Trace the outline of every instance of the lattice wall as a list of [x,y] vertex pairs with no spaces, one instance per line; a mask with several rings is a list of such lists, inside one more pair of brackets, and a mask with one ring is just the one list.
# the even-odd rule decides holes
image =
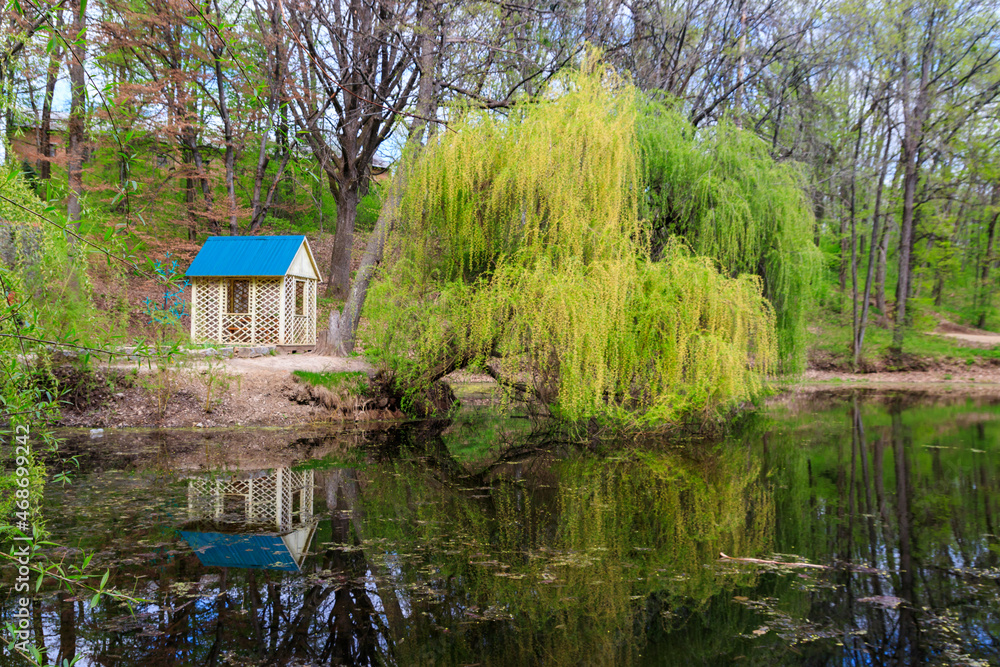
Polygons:
[[252,318],[250,314],[230,313],[225,313],[222,317],[223,322],[222,331],[222,342],[226,344],[244,345],[253,343],[252,332]]
[[280,530],[289,530],[294,526],[303,524],[311,518],[314,493],[314,470],[298,472],[283,467],[266,473],[245,473],[238,478],[190,479],[188,487],[188,511],[190,520],[213,519],[231,522],[245,522],[271,524]]
[[254,325],[254,343],[259,344],[270,345],[279,343],[280,323],[280,304],[282,283],[282,279],[256,279],[254,283],[254,292],[255,296],[254,311],[255,320]]
[[[198,278],[192,280],[192,343],[214,342],[229,345],[311,345],[316,343],[316,280],[305,280],[302,289],[302,315],[296,315],[296,279],[290,276],[282,278],[231,279],[227,278],[208,279]],[[248,312],[226,312],[231,307],[237,307]],[[237,293],[230,294],[234,287]]]
[[304,280],[304,307],[302,315],[296,314],[296,278],[286,275],[284,287],[285,311],[286,315],[285,340],[285,345],[310,345],[316,343],[316,280]]
[[315,344],[317,333],[317,281],[310,280],[306,282],[306,302],[307,322],[306,327],[307,339],[306,344]]
[[220,337],[220,316],[222,309],[222,293],[219,282],[195,278],[192,282],[192,340],[196,343],[214,341],[218,341]]

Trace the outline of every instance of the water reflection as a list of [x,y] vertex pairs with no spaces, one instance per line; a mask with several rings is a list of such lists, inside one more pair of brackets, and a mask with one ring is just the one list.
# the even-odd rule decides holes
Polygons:
[[[883,665],[946,664],[995,664],[1000,658],[1000,595],[1000,550],[993,520],[997,505],[998,477],[996,465],[1000,432],[996,408],[967,405],[958,409],[922,406],[909,410],[898,397],[874,409],[855,400],[836,411],[841,417],[810,426],[811,441],[798,446],[778,445],[768,456],[785,460],[775,468],[779,522],[777,548],[836,566],[829,593],[797,593],[780,583],[772,590],[780,609],[800,608],[808,619],[823,619],[841,632],[841,659]],[[803,650],[814,659],[831,650],[821,643]],[[793,438],[808,429],[794,427],[782,437]],[[838,425],[848,422],[848,432]]]
[[[48,510],[57,540],[77,539],[98,552],[96,567],[111,567],[115,581],[150,600],[135,615],[105,600],[95,608],[63,594],[44,594],[33,600],[33,631],[55,657],[83,656],[81,664],[117,665],[400,664],[835,664],[986,664],[1000,659],[1000,549],[996,532],[1000,411],[990,406],[936,406],[843,401],[813,409],[780,412],[766,431],[715,445],[678,446],[663,442],[614,448],[603,455],[573,448],[547,452],[525,447],[520,456],[487,466],[455,459],[456,446],[437,430],[410,429],[370,439],[347,460],[310,461],[306,467],[279,466],[164,478],[94,472],[69,489],[49,488]],[[94,512],[93,499],[106,495],[122,499]],[[185,468],[198,468],[194,447],[186,446]],[[772,562],[719,561],[720,554]],[[492,451],[492,445],[477,442],[464,451]],[[824,568],[784,566],[807,561]]]
[[190,547],[204,566],[300,571],[318,522],[313,518],[314,470],[296,471],[280,466],[278,469],[193,477],[188,479],[187,502],[189,524],[179,531],[180,536]]

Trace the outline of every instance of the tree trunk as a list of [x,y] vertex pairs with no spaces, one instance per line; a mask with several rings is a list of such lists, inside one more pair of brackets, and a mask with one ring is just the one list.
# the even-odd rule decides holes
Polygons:
[[[267,167],[270,161],[270,157],[267,149],[268,139],[270,135],[271,124],[269,121],[261,135],[257,162],[254,174],[254,184],[251,199],[251,219],[249,229],[249,234],[254,234],[259,228],[263,218],[266,213],[262,211],[261,194]],[[273,107],[269,107],[269,115],[273,115]]]
[[[393,227],[395,212],[401,198],[402,182],[399,187],[393,187],[393,191],[385,201],[377,223],[368,241],[367,246],[344,307],[341,311],[333,310],[330,315],[326,340],[318,345],[320,353],[346,356],[353,352],[354,348],[356,331],[368,289],[378,266],[381,262],[387,237]],[[399,180],[404,178],[400,175],[396,175]]]
[[[290,159],[291,154],[287,151],[283,156],[277,172],[274,177],[263,202],[260,201],[260,184],[255,182],[253,209],[254,212],[251,219],[250,232],[252,234],[256,233],[260,228],[272,205],[279,186],[283,179],[283,175]],[[320,233],[322,233],[322,218],[320,221]]]
[[[235,153],[233,127],[231,116],[229,112],[225,90],[225,81],[221,63],[222,47],[220,46],[218,51],[213,50],[215,75],[217,86],[220,118],[223,124],[225,144],[225,159],[226,179],[229,226],[230,235],[235,236],[239,234],[237,205],[235,191],[234,173],[235,169]],[[222,15],[216,2],[216,14],[220,19]]]
[[[982,296],[980,300],[980,311],[977,322],[977,327],[981,329],[985,327],[988,312],[991,302],[989,284],[990,272],[993,262],[997,223],[1000,218],[1000,212],[996,212],[990,220],[987,233],[987,243],[984,260],[982,265],[979,283]],[[1000,201],[1000,184],[994,184],[992,189],[991,204],[994,208]]]
[[[850,264],[852,288],[852,328],[853,352],[853,366],[856,371],[860,358],[860,330],[858,298],[859,294],[858,275],[858,245],[857,222],[857,167],[859,160],[863,136],[864,122],[864,114],[859,119],[857,127],[857,135],[853,155],[851,172],[849,209],[850,227]],[[866,101],[869,89],[866,85],[864,102]]]
[[85,86],[86,30],[86,18],[81,6],[81,0],[71,0],[70,6],[73,17],[73,22],[70,33],[72,37],[68,51],[69,60],[68,64],[71,88],[71,106],[68,124],[67,156],[68,186],[68,197],[67,212],[68,224],[78,229],[81,216],[81,199],[83,192],[83,168],[85,131],[84,122],[86,91]]
[[914,226],[915,192],[919,173],[916,147],[904,140],[904,150],[903,206],[900,233],[898,267],[898,277],[896,291],[896,301],[895,324],[892,341],[892,346],[895,351],[901,351],[905,333],[908,300],[910,292],[911,270],[911,261],[914,238],[913,230]]
[[[876,193],[874,209],[872,217],[872,230],[869,248],[868,263],[860,319],[858,324],[855,342],[854,365],[858,366],[862,353],[868,318],[873,279],[875,274],[876,255],[881,256],[881,243],[884,232],[880,235],[880,213],[884,182],[887,174],[892,133],[892,127],[887,121],[887,130],[884,139],[884,152],[876,186]],[[884,274],[884,261],[880,265]],[[881,295],[884,302],[884,287]]]
[[331,258],[330,279],[326,292],[326,296],[341,299],[347,298],[349,289],[351,285],[350,274],[354,229],[359,198],[359,193],[353,178],[351,182],[341,183],[336,192],[337,220],[337,225]]
[[922,139],[929,106],[930,64],[934,48],[935,15],[931,12],[926,29],[926,39],[922,49],[920,78],[916,98],[911,109],[908,46],[904,44],[901,64],[902,76],[902,109],[904,117],[904,135],[902,139],[903,185],[903,203],[900,230],[899,275],[897,285],[896,317],[892,340],[892,349],[897,353],[901,352],[907,324],[907,304],[911,291],[912,254],[914,242],[914,232],[916,209],[915,196],[923,160],[922,151]]
[[190,170],[190,166],[192,159],[190,151],[185,151],[184,162],[186,166],[186,175],[184,180],[185,202],[188,218],[188,240],[195,241],[197,237],[197,215],[194,209],[195,194],[194,187],[194,178]]
[[734,94],[733,105],[735,126],[739,129],[743,128],[742,112],[744,92],[745,62],[746,64],[746,40],[747,18],[746,5],[745,0],[739,1],[740,23],[740,34],[738,38],[737,45],[738,60],[737,65],[737,84]]
[[[385,196],[378,220],[370,237],[343,309],[331,311],[325,339],[320,341],[317,352],[328,354],[347,355],[353,352],[357,328],[370,284],[383,257],[387,237],[391,233],[406,186],[407,180],[405,166],[401,166],[397,171]],[[419,20],[422,28],[418,46],[419,53],[417,61],[421,72],[415,116],[402,155],[412,157],[420,143],[429,118],[435,113],[435,89],[434,76],[435,58],[434,45],[429,28],[433,25],[436,8],[432,0],[423,0],[419,12]],[[357,199],[355,194],[350,221],[352,233],[356,213]],[[337,240],[340,236],[341,203],[338,197],[338,219]],[[334,261],[331,273],[337,270],[337,247],[335,238]],[[345,267],[349,278],[349,266]]]
[[[52,154],[51,131],[51,122],[52,102],[62,56],[62,50],[55,46],[50,55],[46,76],[45,95],[42,108],[39,140],[38,145],[39,156],[38,172],[41,179],[47,181],[51,178],[51,162]],[[60,10],[57,14],[57,26],[62,27],[62,14]]]
[[[840,254],[838,275],[839,287],[842,294],[846,291],[848,268],[849,267],[850,239],[848,232],[848,220],[843,213],[843,206],[841,205],[839,230],[839,245]],[[845,197],[842,185],[840,196],[840,201],[842,205]]]
[[[185,129],[185,143],[195,166],[195,175],[198,181],[203,195],[206,214],[208,218],[208,224],[210,233],[217,235],[221,233],[219,222],[214,213],[214,198],[210,184],[207,177],[206,168],[202,154],[197,142],[197,138],[193,126]],[[192,189],[192,198],[190,202],[194,202]]]
[[886,297],[885,285],[887,278],[887,261],[889,240],[890,216],[888,212],[883,214],[883,218],[882,227],[878,244],[875,285],[876,291],[876,307],[884,318],[888,312]]
[[821,228],[825,213],[825,204],[822,192],[817,187],[814,196],[814,228],[813,232],[814,236],[814,245],[820,248],[821,238]]

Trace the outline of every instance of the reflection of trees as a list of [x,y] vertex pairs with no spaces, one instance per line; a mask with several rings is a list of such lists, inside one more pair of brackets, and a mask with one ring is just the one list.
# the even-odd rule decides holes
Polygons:
[[73,631],[99,665],[222,665],[228,654],[260,664],[400,664],[421,663],[546,664],[615,663],[637,660],[648,638],[662,635],[744,574],[721,579],[702,566],[723,551],[735,555],[768,552],[774,518],[771,497],[761,478],[760,458],[745,449],[631,454],[602,458],[568,449],[555,456],[525,446],[522,458],[511,456],[474,474],[456,462],[437,432],[424,430],[368,451],[378,465],[315,471],[316,490],[327,506],[303,574],[229,567],[204,569],[192,555],[164,557],[158,564],[121,565],[112,576],[130,582],[140,575],[140,594],[157,602],[136,608],[137,618],[106,600],[56,624],[73,606],[70,601],[51,609],[47,627],[58,628],[68,651]]
[[[404,459],[363,472],[361,483],[367,553],[393,567],[392,588],[401,592],[410,611],[397,652],[402,663],[434,659],[452,662],[578,664],[582,662],[614,664],[638,658],[646,633],[664,623],[664,613],[680,602],[697,605],[727,584],[702,566],[716,559],[720,550],[738,554],[768,550],[773,518],[770,497],[760,480],[760,460],[744,451],[718,450],[695,462],[675,453],[639,454],[604,459],[571,454],[560,460],[541,455],[494,470],[487,478],[472,475],[459,480],[445,475],[443,465],[429,471],[422,460]],[[433,577],[424,573],[429,562],[436,568]]]
[[76,642],[77,638],[76,627],[76,611],[70,593],[60,592],[58,596],[59,616],[59,650],[55,664],[61,664],[65,661],[71,664],[76,656]]
[[[998,566],[996,526],[1000,489],[996,462],[1000,429],[987,415],[958,422],[939,410],[878,409],[856,403],[849,410],[809,416],[806,428],[770,434],[762,446],[653,451],[634,449],[603,458],[569,448],[550,455],[530,446],[492,466],[472,472],[457,462],[435,430],[411,432],[366,450],[367,464],[316,471],[316,490],[327,506],[303,575],[261,570],[203,569],[192,555],[120,566],[113,576],[128,582],[141,575],[139,594],[157,601],[132,622],[127,611],[103,600],[95,610],[56,598],[36,610],[35,628],[48,634],[50,655],[77,643],[101,665],[224,665],[226,653],[260,664],[621,663],[645,659],[650,649],[675,661],[716,663],[774,638],[739,639],[762,623],[760,615],[732,602],[735,586],[743,596],[779,598],[782,614],[843,629],[848,661],[875,665],[908,664],[924,659],[955,662],[942,646],[945,629],[956,634],[954,644],[989,660],[1000,660],[1000,624],[982,601],[1000,602],[996,581],[972,575]],[[836,588],[816,590],[798,576],[752,575],[743,567],[707,568],[721,550],[733,556],[792,552],[814,562],[841,560],[887,571],[883,577],[841,567],[831,575]],[[776,656],[758,649],[759,662],[828,664],[832,644],[816,642]],[[888,610],[864,598],[903,598],[907,606]],[[956,611],[943,624],[941,609]]]
[[[885,570],[879,577],[845,566],[834,578],[839,586],[832,595],[799,594],[787,587],[776,593],[791,608],[797,599],[807,605],[804,615],[811,619],[826,618],[836,626],[861,632],[843,649],[859,663],[886,665],[920,664],[935,655],[937,660],[959,660],[963,651],[996,660],[1000,655],[997,619],[983,610],[998,593],[978,572],[997,564],[997,554],[990,552],[990,504],[995,502],[998,482],[994,463],[998,429],[988,412],[969,425],[944,409],[905,410],[900,402],[891,402],[885,412],[853,402],[847,422],[851,438],[845,437],[845,421],[814,430],[819,446],[801,447],[802,435],[794,432],[786,441],[771,439],[769,456],[782,457],[785,465],[777,466],[778,549],[800,553],[813,561],[828,562],[832,553],[838,560]],[[894,598],[902,602],[892,609]]]
[[[388,627],[378,611],[366,586],[371,569],[362,550],[358,549],[360,535],[355,529],[357,523],[354,516],[359,510],[356,472],[352,469],[339,469],[324,475],[328,508],[331,512],[331,547],[321,552],[319,570],[338,573],[342,585],[334,586],[328,582],[318,583],[309,588],[276,649],[272,650],[268,661],[283,664],[294,657],[306,657],[324,664],[344,664],[367,665],[379,663],[384,655],[383,647],[392,646],[392,639]],[[384,586],[377,586],[384,607],[389,607],[385,600],[395,592],[385,593]],[[347,512],[337,511],[346,505]],[[381,579],[376,572],[375,580]]]

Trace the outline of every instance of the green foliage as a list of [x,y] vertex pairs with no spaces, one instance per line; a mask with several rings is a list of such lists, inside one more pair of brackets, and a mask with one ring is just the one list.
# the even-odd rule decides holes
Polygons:
[[[992,359],[1000,358],[1000,349],[971,346],[955,339],[917,329],[909,333],[904,343],[903,352],[931,362],[964,362],[968,365],[991,363]],[[851,332],[850,313],[835,315],[827,311],[819,311],[811,326],[812,332],[807,335],[807,345],[813,353],[821,357],[825,363],[837,368],[849,369],[851,364]],[[870,362],[893,359],[891,330],[871,325],[867,332],[863,358]],[[918,316],[923,321],[927,316]]]
[[368,377],[366,373],[361,371],[351,372],[318,372],[295,370],[291,374],[313,386],[322,386],[332,391],[336,391],[345,387],[352,395],[359,396],[364,394],[368,388]]
[[644,197],[640,198],[641,213],[650,222],[654,255],[677,235],[687,241],[696,253],[716,259],[728,275],[756,274],[763,280],[764,294],[774,306],[778,327],[778,341],[783,369],[791,371],[802,370],[805,359],[805,316],[811,300],[812,283],[819,267],[819,255],[812,240],[813,216],[798,169],[790,164],[778,164],[772,159],[765,144],[751,132],[740,130],[728,121],[696,132],[679,110],[649,100],[643,104],[637,123],[645,183]]
[[369,192],[361,200],[358,204],[355,225],[356,231],[371,232],[374,228],[377,222],[382,206],[382,193],[381,189],[378,185],[373,184]]
[[[90,258],[105,257],[94,253],[60,228],[67,224],[60,211],[41,202],[15,171],[0,169],[0,220],[5,232],[5,258],[12,261],[11,266],[18,276],[21,287],[11,298],[16,301],[33,301],[38,317],[34,335],[52,340],[86,343],[99,346],[122,332],[128,309],[106,297],[106,308],[101,310],[94,307],[94,291],[88,272],[96,263]],[[109,261],[104,273],[107,280],[121,280],[120,270]],[[113,248],[115,244],[108,233],[109,245]],[[51,221],[46,223],[41,216]]]
[[367,350],[410,385],[432,380],[436,369],[497,358],[501,375],[530,383],[534,392],[552,412],[571,421],[598,416],[660,424],[705,417],[759,393],[765,375],[776,368],[775,315],[756,276],[749,274],[733,279],[719,273],[712,260],[693,256],[679,241],[664,241],[657,262],[650,259],[648,236],[639,216],[640,164],[636,129],[638,92],[606,68],[589,62],[582,71],[561,78],[534,104],[521,105],[506,119],[470,111],[414,161],[408,174],[395,262],[368,300]]

